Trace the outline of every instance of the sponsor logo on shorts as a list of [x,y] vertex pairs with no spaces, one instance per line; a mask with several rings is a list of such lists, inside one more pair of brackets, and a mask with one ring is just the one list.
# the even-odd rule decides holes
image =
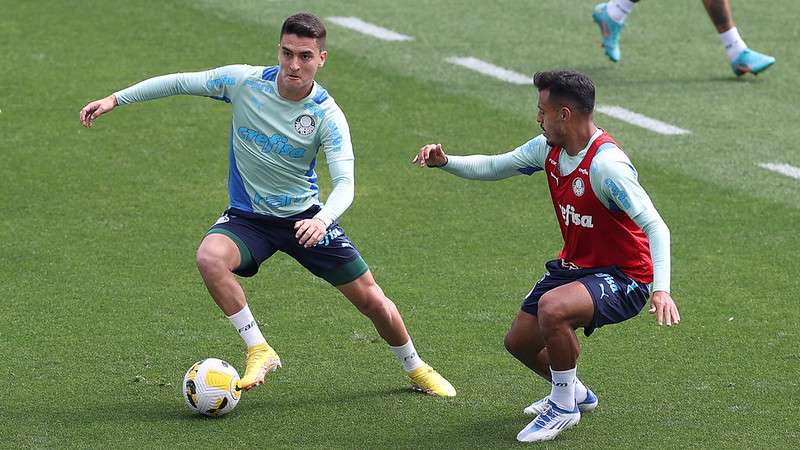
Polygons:
[[344,234],[343,230],[338,226],[329,229],[325,235],[316,245],[317,246],[325,247],[329,246],[332,241]]
[[226,214],[224,214],[218,218],[215,223],[215,225],[229,222],[230,219],[228,215]]
[[[614,279],[611,275],[604,273],[596,273],[595,276],[599,278],[602,278],[604,282],[608,285],[612,293],[616,293],[619,289]],[[601,298],[603,298],[603,294],[607,295],[609,294],[605,294],[604,284],[601,284]]]
[[576,212],[575,207],[569,204],[565,206],[559,205],[560,210],[562,218],[564,221],[565,225],[569,226],[570,224],[587,228],[593,228],[592,217],[591,215],[582,215]]

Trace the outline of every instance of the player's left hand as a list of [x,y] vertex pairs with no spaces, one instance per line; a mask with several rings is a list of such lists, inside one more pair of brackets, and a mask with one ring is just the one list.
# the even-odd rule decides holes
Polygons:
[[306,249],[312,247],[319,243],[325,235],[327,228],[323,222],[319,219],[313,218],[296,221],[294,225],[296,232],[295,237],[298,238],[299,244],[304,246]]
[[670,294],[665,291],[657,291],[653,293],[651,301],[651,306],[649,310],[649,314],[655,314],[658,325],[668,325],[666,326],[677,325],[680,321],[680,316],[677,307]]

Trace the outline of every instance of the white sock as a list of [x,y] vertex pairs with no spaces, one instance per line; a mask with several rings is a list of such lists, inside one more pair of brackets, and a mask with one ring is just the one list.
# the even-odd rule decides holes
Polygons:
[[572,411],[575,407],[575,391],[576,367],[565,371],[556,371],[551,368],[552,388],[550,398],[556,405],[565,410]]
[[727,31],[719,34],[721,40],[728,57],[731,62],[738,57],[741,52],[748,47],[741,37],[736,26]]
[[575,381],[575,402],[580,403],[584,401],[588,395],[588,389],[576,376]]
[[607,11],[611,19],[620,24],[624,23],[627,16],[631,11],[634,7],[635,3],[630,0],[610,0],[607,4]]
[[228,317],[231,323],[245,342],[248,347],[259,344],[266,343],[266,341],[261,332],[247,304],[243,309],[236,313]]
[[391,351],[395,354],[398,359],[403,365],[405,372],[410,372],[422,366],[424,363],[418,355],[411,339],[407,343],[401,346],[393,347],[395,346],[390,346]]

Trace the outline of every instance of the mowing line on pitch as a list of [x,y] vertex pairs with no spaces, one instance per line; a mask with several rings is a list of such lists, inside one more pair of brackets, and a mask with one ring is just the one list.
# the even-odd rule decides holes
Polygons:
[[778,163],[761,163],[757,166],[796,179],[800,179],[800,168],[788,164]]
[[332,17],[328,17],[327,20],[340,26],[386,41],[410,41],[414,39],[413,37],[396,32],[364,21],[356,17],[343,17],[336,16]]
[[[605,105],[596,105],[595,110],[599,112],[639,127],[644,128],[659,134],[668,135],[674,135],[689,134],[689,131],[626,109],[619,106]],[[506,69],[473,57],[448,57],[446,61],[488,76],[517,85],[533,85],[532,78],[528,76]]]

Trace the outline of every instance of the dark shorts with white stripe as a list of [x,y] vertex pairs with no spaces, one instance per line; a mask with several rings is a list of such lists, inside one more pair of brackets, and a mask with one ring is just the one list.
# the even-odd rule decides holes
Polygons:
[[628,277],[615,266],[585,269],[577,269],[564,265],[561,260],[553,260],[545,263],[546,273],[535,285],[523,301],[521,309],[529,314],[537,315],[538,309],[538,302],[542,295],[555,288],[576,281],[582,283],[590,293],[594,306],[594,313],[592,321],[589,326],[584,327],[584,335],[589,336],[597,328],[610,324],[622,322],[639,314],[649,298],[649,287]]
[[295,235],[294,223],[303,219],[312,218],[321,208],[315,205],[303,212],[290,217],[282,218],[250,213],[233,208],[226,210],[206,234],[223,234],[232,239],[238,247],[241,255],[241,263],[233,272],[239,276],[250,277],[257,273],[261,264],[277,251],[281,251],[291,256],[312,273],[335,286],[346,284],[358,278],[369,270],[367,265],[341,227],[335,222],[328,227],[326,234],[320,243],[313,247],[307,248],[300,245]]

